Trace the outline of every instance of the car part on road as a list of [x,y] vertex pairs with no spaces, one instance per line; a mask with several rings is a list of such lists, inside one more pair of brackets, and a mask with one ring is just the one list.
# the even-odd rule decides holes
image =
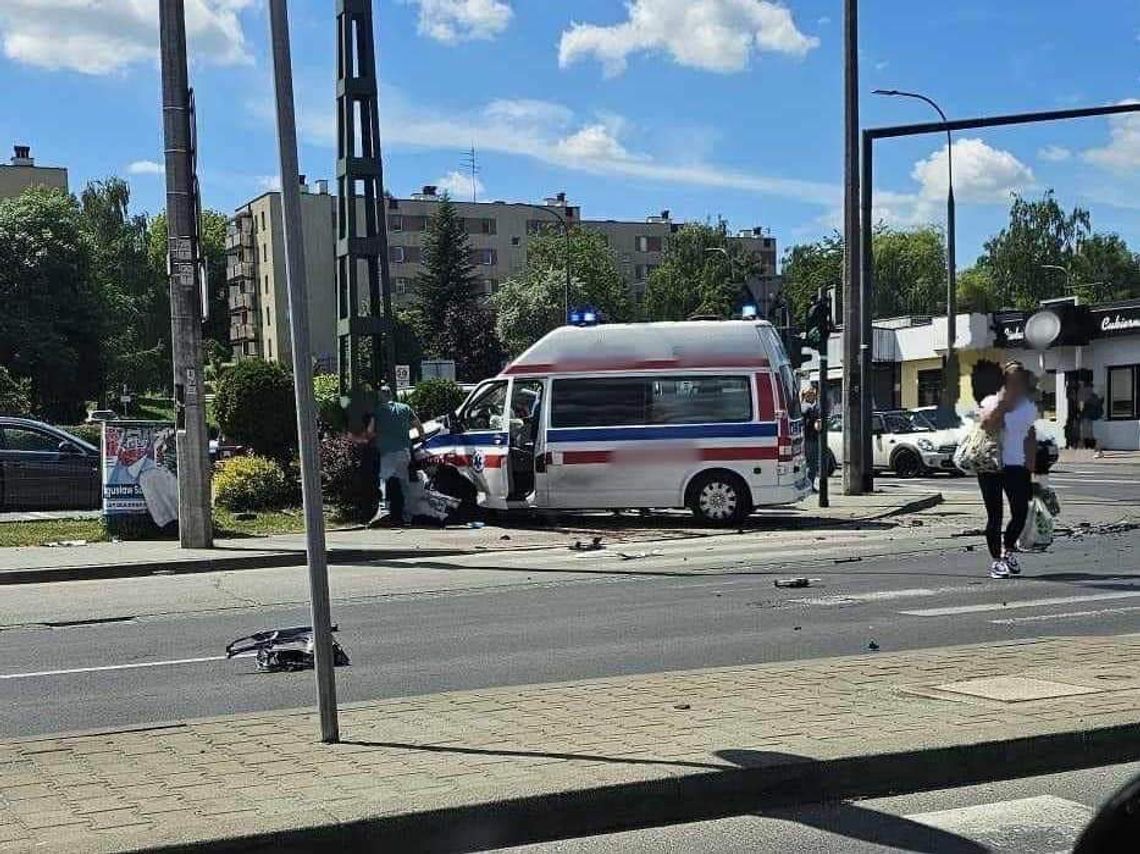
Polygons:
[[588,545],[577,539],[572,545],[567,548],[572,551],[595,551],[605,549],[601,542],[602,538],[599,536],[595,536]]
[[[314,633],[310,626],[261,631],[232,641],[226,648],[227,659],[238,655],[256,651],[258,671],[267,672],[290,672],[314,668]],[[349,657],[334,638],[333,645],[334,666],[350,665]],[[339,628],[333,625],[330,630],[335,633]]]
[[795,577],[797,578],[778,579],[774,580],[774,586],[778,588],[805,588],[810,586],[811,580],[805,577]]

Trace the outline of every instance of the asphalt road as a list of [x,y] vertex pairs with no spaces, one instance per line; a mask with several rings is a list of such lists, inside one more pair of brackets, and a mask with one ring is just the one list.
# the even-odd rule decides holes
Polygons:
[[1070,851],[1081,831],[1106,797],[1140,773],[1140,762],[1068,773],[1007,781],[991,784],[826,805],[807,805],[724,819],[506,849],[510,854],[609,854],[615,850],[631,854],[681,854],[685,852],[744,854],[769,851],[790,854],[879,854],[902,851],[936,854],[1051,854]]
[[[1140,464],[1118,460],[1078,463],[1058,463],[1049,474],[1049,481],[1057,491],[1060,499],[1115,501],[1134,503],[1140,502]],[[929,490],[933,488],[948,494],[963,493],[975,494],[978,488],[974,478],[939,475],[914,480],[902,481],[887,472],[876,476],[876,487],[886,489],[897,488]]]
[[[634,551],[576,555],[564,550],[476,556],[432,564],[417,561],[333,569],[334,618],[353,665],[338,671],[340,700],[355,701],[449,690],[849,654],[869,654],[869,644],[892,650],[1062,634],[1109,634],[1135,631],[1140,610],[1140,532],[1058,541],[1051,553],[1025,557],[1025,577],[1008,581],[989,580],[981,545],[929,529],[874,529],[824,537],[808,531],[786,536],[750,535],[638,545]],[[307,705],[313,702],[312,674],[258,674],[251,659],[220,660],[226,642],[254,630],[308,623],[303,569],[284,569],[9,587],[0,599],[0,736],[99,728]],[[807,589],[777,589],[772,581],[787,574],[813,578]]]

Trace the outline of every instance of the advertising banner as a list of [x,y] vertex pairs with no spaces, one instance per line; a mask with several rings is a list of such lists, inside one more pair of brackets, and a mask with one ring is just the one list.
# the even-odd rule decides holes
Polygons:
[[177,520],[178,512],[176,442],[174,424],[163,422],[113,421],[103,423],[102,461],[103,511],[105,517],[120,519],[128,517],[148,516],[160,529]]

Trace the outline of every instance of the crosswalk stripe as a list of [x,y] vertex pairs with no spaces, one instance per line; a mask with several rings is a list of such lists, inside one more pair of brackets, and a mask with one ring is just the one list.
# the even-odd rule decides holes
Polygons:
[[1103,617],[1140,611],[1140,606],[1132,606],[1128,607],[1095,609],[1038,615],[1031,615],[991,620],[990,623],[996,625],[1014,625],[1022,623],[1044,622],[1052,620],[1075,619],[1090,617]]
[[900,611],[907,616],[935,617],[1041,607],[1075,604],[1079,603],[1140,597],[1140,590],[1075,596],[1055,597],[1031,600],[1020,600],[991,603],[979,603],[970,605]]

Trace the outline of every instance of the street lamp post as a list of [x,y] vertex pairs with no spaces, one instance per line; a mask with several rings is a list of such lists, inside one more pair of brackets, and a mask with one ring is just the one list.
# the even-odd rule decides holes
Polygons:
[[565,240],[565,252],[566,256],[564,292],[564,322],[569,322],[571,281],[571,242],[569,225],[565,217],[552,208],[526,203],[515,203],[520,206],[546,213],[554,217],[557,221],[563,233]]
[[[943,392],[943,405],[948,409],[954,409],[958,402],[960,387],[956,341],[956,313],[957,309],[956,286],[956,215],[953,185],[952,144],[952,132],[946,128],[947,146],[948,176],[946,241],[947,245],[947,346],[945,366],[945,380]],[[936,111],[945,124],[948,120],[944,112],[934,100],[922,94],[898,90],[875,89],[873,95],[906,97],[923,101]]]

